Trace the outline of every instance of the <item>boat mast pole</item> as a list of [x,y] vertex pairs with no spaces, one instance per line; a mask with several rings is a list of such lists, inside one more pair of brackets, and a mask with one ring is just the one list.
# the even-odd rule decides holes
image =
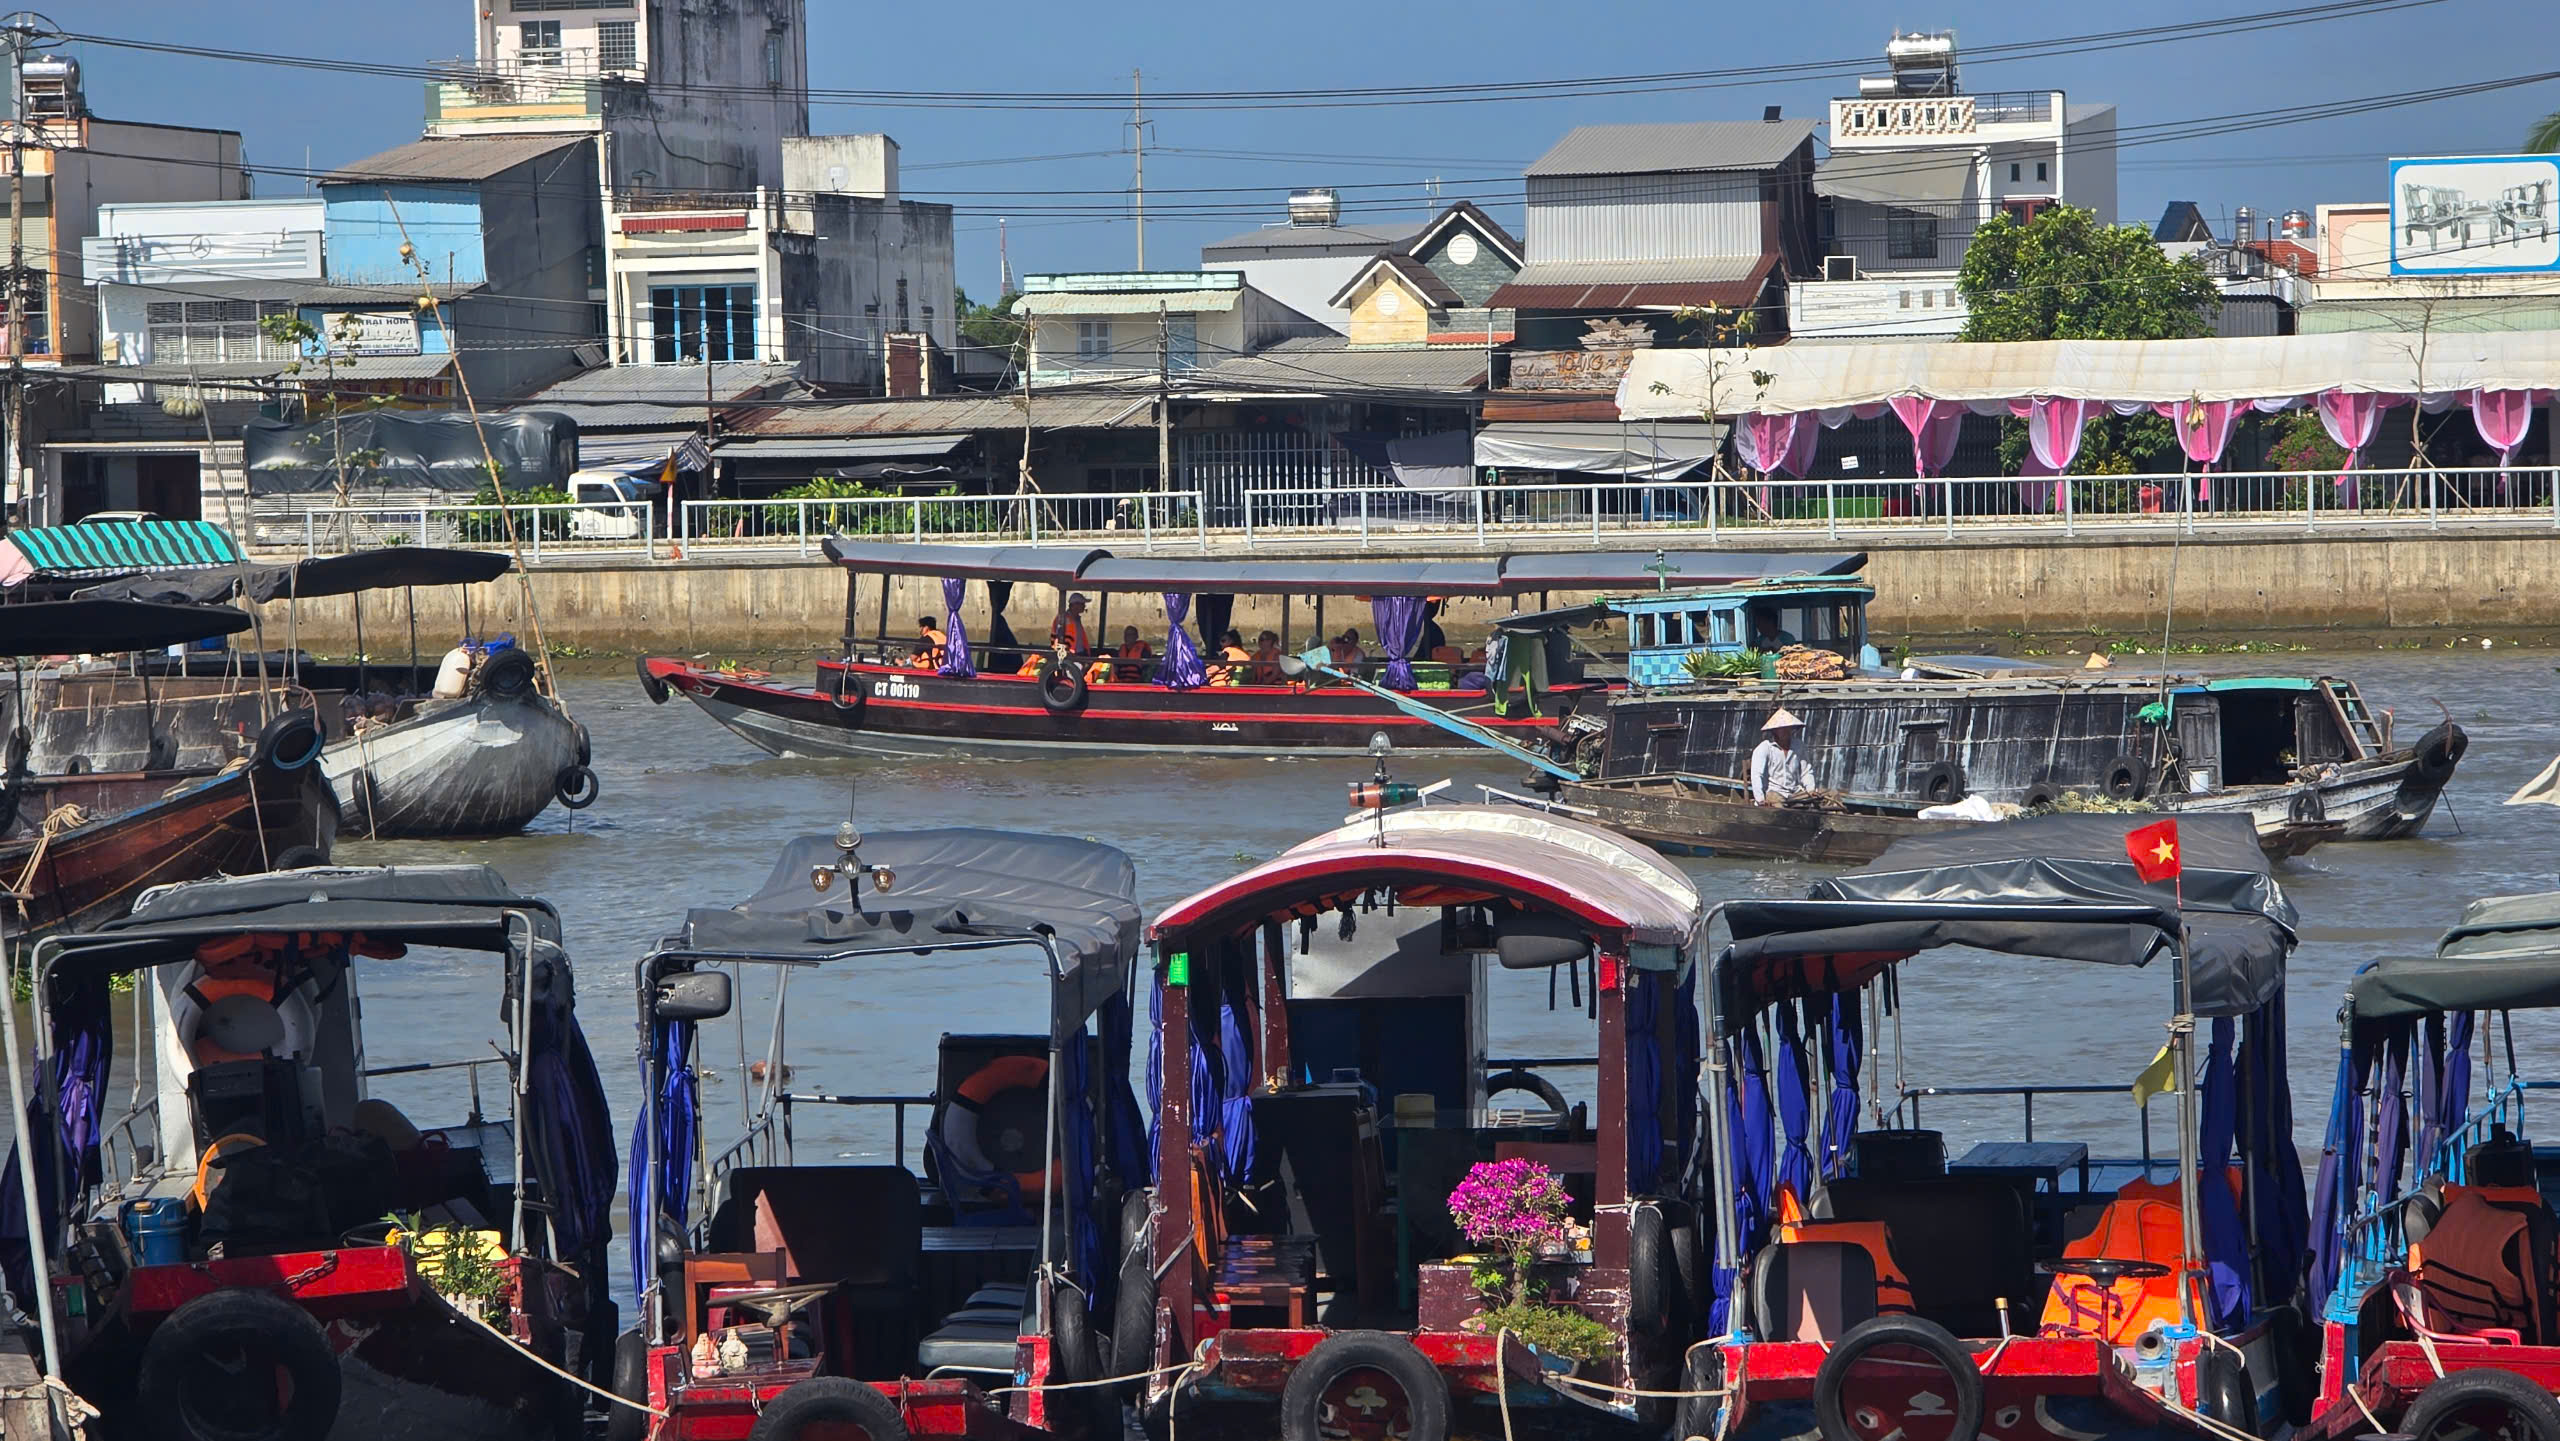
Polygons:
[[2179,1300],[2182,1323],[2202,1331],[2210,1322],[2198,1313],[2193,1281],[2204,1269],[2204,1249],[2201,1226],[2199,1173],[2200,1144],[2193,1046],[2194,1028],[2190,932],[2184,920],[2181,895],[2178,952],[2174,968],[2174,1013],[2169,1025],[2177,1097],[2180,1205],[2182,1224]]
[[[28,1221],[28,1246],[37,1295],[18,1299],[22,1309],[34,1309],[39,1321],[47,1376],[61,1375],[60,1349],[51,1301],[50,1236],[43,1222],[43,1212],[32,1163],[18,1166],[22,1202]],[[4,1039],[11,1097],[10,1110],[17,1156],[31,1160],[35,1156],[24,1089],[27,1071],[22,1061],[15,1005],[0,997],[0,1039]],[[41,990],[31,986],[31,1016],[42,1009]],[[36,963],[32,952],[25,963],[32,972]]]

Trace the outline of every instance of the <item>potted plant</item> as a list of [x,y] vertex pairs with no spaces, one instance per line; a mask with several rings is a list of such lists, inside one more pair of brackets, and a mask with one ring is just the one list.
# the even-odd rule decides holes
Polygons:
[[1476,1163],[1448,1198],[1451,1215],[1466,1238],[1490,1252],[1475,1258],[1472,1280],[1486,1303],[1483,1311],[1463,1324],[1490,1336],[1510,1333],[1542,1353],[1569,1363],[1601,1360],[1609,1354],[1615,1340],[1607,1328],[1568,1305],[1556,1304],[1536,1267],[1541,1254],[1566,1248],[1572,1237],[1564,1185],[1556,1172],[1535,1161],[1511,1160]]

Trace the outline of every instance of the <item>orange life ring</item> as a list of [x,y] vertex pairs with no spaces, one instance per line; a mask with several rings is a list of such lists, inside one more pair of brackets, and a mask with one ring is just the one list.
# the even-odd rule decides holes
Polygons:
[[205,1209],[208,1199],[208,1181],[214,1162],[226,1152],[266,1146],[266,1140],[252,1133],[234,1132],[218,1138],[205,1147],[197,1169],[195,1183],[187,1198],[200,1214]]
[[[950,1103],[946,1107],[939,1127],[944,1144],[961,1164],[980,1174],[995,1171],[994,1163],[985,1155],[977,1136],[978,1117],[986,1104],[1002,1093],[1018,1090],[1045,1092],[1049,1069],[1047,1059],[1036,1056],[1006,1056],[993,1059],[960,1082]],[[1040,1195],[1047,1186],[1063,1180],[1062,1167],[1053,1161],[1046,1170],[1011,1173],[1024,1195]]]
[[[250,996],[272,1006],[280,999],[277,973],[266,964],[264,955],[253,953],[217,961],[202,962],[202,972],[184,988],[184,994],[198,1006],[201,1013],[210,1013],[218,1001],[237,996]],[[257,1053],[232,1052],[201,1035],[191,1044],[192,1059],[199,1066],[258,1059]]]

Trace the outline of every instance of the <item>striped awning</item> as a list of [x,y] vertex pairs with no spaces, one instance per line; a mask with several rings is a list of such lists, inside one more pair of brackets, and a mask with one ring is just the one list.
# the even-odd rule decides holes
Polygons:
[[203,521],[117,521],[16,529],[7,533],[6,541],[18,551],[32,575],[70,577],[236,564],[242,558],[229,536],[219,526]]

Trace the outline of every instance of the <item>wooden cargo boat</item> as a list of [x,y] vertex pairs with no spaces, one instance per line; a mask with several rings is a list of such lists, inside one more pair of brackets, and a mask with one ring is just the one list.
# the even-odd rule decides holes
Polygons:
[[[2128,836],[2147,816],[2047,816],[1900,841],[1871,867],[1819,881],[1804,901],[1729,900],[1718,909],[1732,938],[1699,988],[1709,1010],[1706,1098],[1715,1159],[1714,1340],[1689,1352],[1677,1435],[1775,1441],[1805,1436],[2017,1441],[2265,1436],[2304,1418],[2312,1339],[2298,1305],[2308,1237],[2285,1070],[2284,973],[2296,922],[2247,825],[2235,817],[2179,817],[2165,844],[2170,873],[2149,880],[2130,863]],[[2122,1095],[2122,1083],[1928,1086],[1904,1079],[1901,972],[1943,946],[2018,957],[2135,967],[2157,962],[2171,1042],[2156,1067],[2175,1082],[2175,1156],[2154,1157],[2145,1120],[2140,1155],[2096,1150],[2100,1136],[2035,1124],[2036,1096],[2073,1092]],[[1918,1109],[1931,1096],[2026,1109],[2026,1139],[1989,1139],[1954,1159]],[[2096,1007],[2045,1014],[2105,1018]],[[2164,858],[2144,837],[2146,866]]]
[[[284,1437],[363,1441],[549,1441],[582,1434],[583,1393],[558,1374],[591,1370],[601,1382],[615,1320],[605,1269],[616,1170],[610,1114],[574,1011],[573,980],[555,912],[479,865],[405,868],[321,868],[156,888],[123,920],[87,935],[46,938],[32,954],[38,1019],[34,1076],[10,1066],[22,1160],[7,1178],[32,1225],[3,1240],[15,1295],[36,1298],[47,1370],[103,1412],[108,1433],[197,1441]],[[476,964],[484,1002],[503,1025],[500,1056],[401,1056],[394,1026],[364,1027],[359,992],[399,974],[471,977]],[[143,1008],[133,1105],[120,1113],[108,1105],[116,1036],[111,985],[130,978]],[[421,1131],[383,1096],[451,1107]],[[7,1020],[10,1059],[20,1056],[15,1015]],[[504,1083],[483,1087],[479,1067],[495,1066]]]
[[[796,1436],[1021,1438],[1051,1435],[1120,1441],[1122,1407],[1102,1362],[1128,1237],[1122,1196],[1144,1182],[1146,1133],[1128,1078],[1133,1020],[1127,980],[1142,940],[1135,868],[1121,851],[1092,841],[963,827],[860,835],[850,826],[789,844],[764,888],[738,907],[698,909],[638,967],[647,1103],[630,1202],[630,1235],[670,1240],[633,1249],[641,1322],[616,1345],[616,1387],[631,1401],[608,1430],[611,1437]],[[793,1079],[786,1005],[849,1006],[888,964],[934,965],[988,976],[1005,964],[1036,966],[1050,981],[1040,1032],[944,1034],[926,1095],[851,1074]],[[700,1027],[736,1004],[725,965],[792,978],[774,993],[756,1117],[728,1144],[710,1139],[697,1085],[713,1035]],[[799,1161],[793,1145],[833,1121],[870,1125],[866,1147],[886,1144],[887,1165]],[[737,1080],[758,1075],[741,1053]]]
[[[1201,636],[1217,637],[1237,595],[1315,596],[1318,646],[1324,641],[1323,598],[1369,600],[1382,649],[1418,650],[1427,598],[1499,598],[1644,584],[1660,555],[1605,552],[1424,563],[1153,560],[1084,549],[861,543],[830,538],[825,551],[848,570],[843,653],[819,661],[814,685],[791,684],[666,657],[645,657],[637,669],[653,702],[680,693],[750,743],[772,753],[805,756],[912,755],[956,750],[1006,752],[1154,751],[1357,754],[1383,729],[1405,749],[1457,748],[1428,719],[1355,688],[1285,684],[1207,685],[1177,667],[1172,646],[1131,680],[1090,681],[1091,656],[1020,675],[1022,662],[1047,650],[1016,645],[1002,615],[1014,585],[1030,584],[1103,596],[1102,631],[1113,594],[1163,595],[1178,614],[1197,608]],[[1417,706],[1457,716],[1494,733],[1527,739],[1549,726],[1557,706],[1599,694],[1564,631],[1551,628],[1514,637],[1516,675],[1553,700],[1498,700],[1493,690],[1465,688],[1482,667],[1412,656],[1418,675],[1408,679],[1393,660],[1360,667],[1363,675],[1397,686]],[[855,593],[863,575],[942,578],[947,625],[956,629],[962,590],[970,580],[985,580],[998,625],[993,640],[962,637],[939,669],[909,663],[916,641],[889,636],[884,582],[877,637],[857,639]],[[1856,566],[1863,557],[1693,553],[1680,560],[1691,574],[1731,578]]]

